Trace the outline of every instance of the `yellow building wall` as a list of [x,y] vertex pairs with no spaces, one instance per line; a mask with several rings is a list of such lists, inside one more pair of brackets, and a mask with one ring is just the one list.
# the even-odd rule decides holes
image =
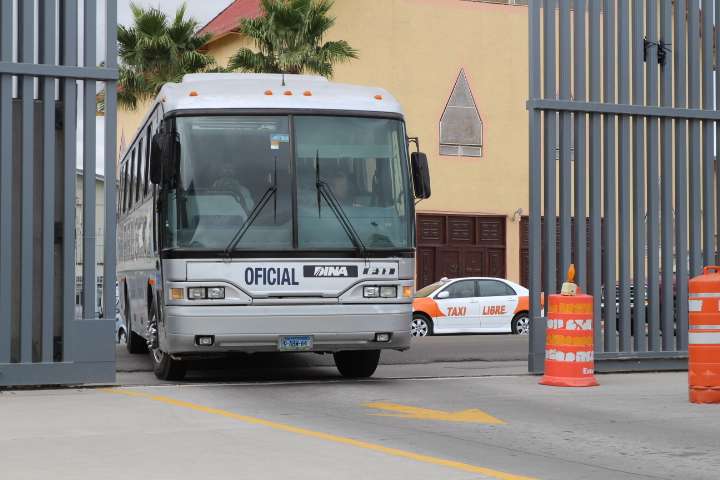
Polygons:
[[239,48],[253,48],[253,43],[243,35],[235,33],[231,33],[211,43],[208,50],[210,54],[214,57],[217,63],[222,66],[227,66],[230,58],[236,53]]
[[135,110],[128,110],[118,105],[117,145],[118,153],[118,164],[124,139],[125,147],[129,147],[137,131],[152,105],[155,100],[149,100],[144,102],[140,102]]
[[[422,150],[428,154],[432,178],[432,198],[418,204],[418,212],[432,212],[503,215],[507,217],[507,277],[519,281],[519,221],[513,221],[513,212],[521,208],[528,213],[528,118],[525,106],[528,89],[528,52],[527,7],[454,0],[335,0],[332,12],[337,21],[326,40],[344,39],[359,51],[359,59],[337,66],[333,81],[378,86],[389,90],[401,103],[405,111],[409,136],[419,136]],[[483,123],[483,157],[439,156],[439,121],[461,68],[464,69]],[[208,51],[222,66],[238,48],[252,46],[244,37],[233,33],[208,45]],[[134,113],[120,112],[118,131],[130,142],[147,108],[141,107]]]

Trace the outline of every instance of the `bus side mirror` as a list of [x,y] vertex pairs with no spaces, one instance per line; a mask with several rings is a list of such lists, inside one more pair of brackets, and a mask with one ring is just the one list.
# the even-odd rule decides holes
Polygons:
[[415,197],[419,199],[425,199],[430,198],[431,194],[430,177],[427,157],[424,153],[418,152],[413,152],[411,155],[411,164],[414,192]]
[[162,180],[162,175],[163,167],[165,167],[166,175],[170,175],[170,171],[172,165],[174,141],[175,138],[173,134],[165,133],[158,133],[153,136],[151,147],[149,173],[151,182],[156,185],[160,184]]

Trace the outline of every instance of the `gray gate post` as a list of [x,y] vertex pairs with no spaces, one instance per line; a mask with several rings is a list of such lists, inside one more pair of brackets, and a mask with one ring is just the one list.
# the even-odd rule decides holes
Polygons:
[[[0,386],[67,384],[115,381],[114,321],[115,241],[115,176],[117,49],[116,42],[116,0],[106,0],[106,66],[98,68],[96,57],[97,0],[84,0],[82,13],[76,0],[13,1],[0,1]],[[104,291],[105,319],[98,319],[95,314],[96,232],[96,148],[95,127],[97,82],[106,82],[105,175],[105,204]],[[77,166],[77,82],[84,83],[83,114],[84,130],[83,179],[83,259],[84,319],[75,319],[75,223]],[[84,66],[79,66],[77,53],[80,42],[84,44]],[[79,16],[84,16],[83,30],[78,29]],[[18,61],[14,61],[13,52],[17,51]],[[35,63],[36,46],[39,63]]]

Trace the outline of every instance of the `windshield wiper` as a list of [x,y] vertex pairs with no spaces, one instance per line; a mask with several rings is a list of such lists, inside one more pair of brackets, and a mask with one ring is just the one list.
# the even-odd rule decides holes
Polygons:
[[353,226],[331,188],[326,182],[322,180],[320,176],[319,159],[319,150],[316,153],[316,186],[318,194],[318,212],[320,216],[320,197],[324,198],[342,225],[345,232],[348,236],[355,247],[358,249],[362,256],[366,256],[367,249],[357,231]]
[[251,211],[248,217],[235,234],[230,242],[225,249],[225,254],[229,257],[232,250],[234,250],[259,215],[272,198],[275,198],[275,223],[277,220],[277,200],[276,196],[277,190],[277,158],[275,164],[275,170],[272,185],[269,186],[258,203]]

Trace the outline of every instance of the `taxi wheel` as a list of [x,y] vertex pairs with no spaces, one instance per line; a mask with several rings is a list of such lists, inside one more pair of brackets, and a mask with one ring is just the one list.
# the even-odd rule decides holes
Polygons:
[[433,334],[433,326],[432,321],[424,315],[420,314],[415,314],[411,322],[411,335],[417,337],[428,336]]
[[529,316],[527,312],[522,312],[515,316],[515,317],[512,321],[512,333],[519,335],[528,335],[530,327]]

